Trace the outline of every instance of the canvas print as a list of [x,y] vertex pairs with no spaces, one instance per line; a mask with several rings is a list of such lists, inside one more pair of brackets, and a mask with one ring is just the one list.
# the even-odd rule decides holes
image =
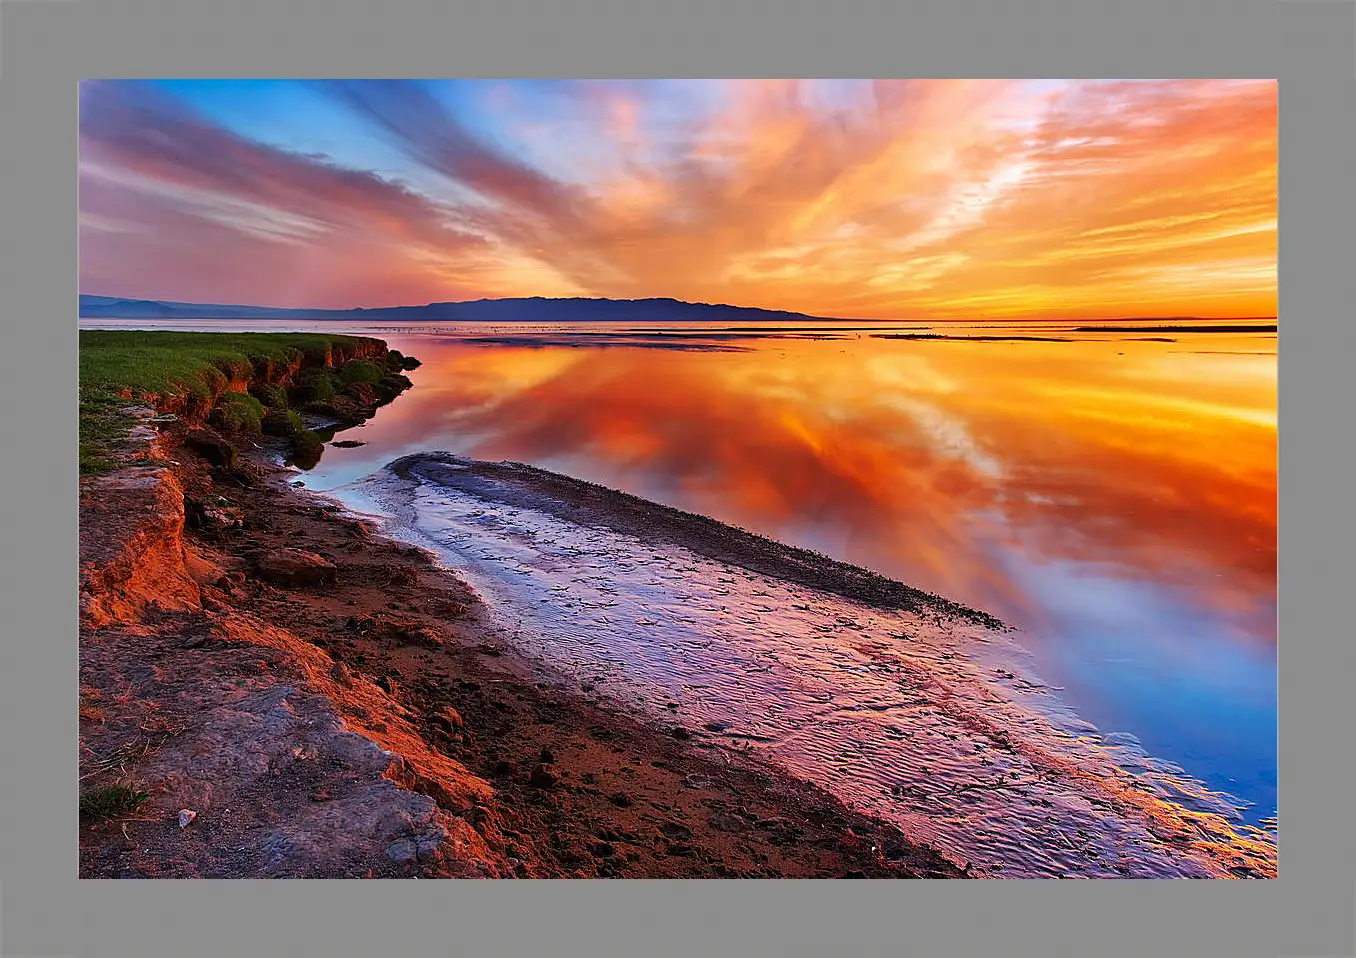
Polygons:
[[157,80],[88,80],[79,86],[80,876],[88,878],[1269,878],[1276,877],[1277,86],[1273,80]]

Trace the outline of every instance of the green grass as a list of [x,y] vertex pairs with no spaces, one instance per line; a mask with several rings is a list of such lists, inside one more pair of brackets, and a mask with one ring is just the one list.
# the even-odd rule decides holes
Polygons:
[[[104,471],[113,466],[112,450],[127,434],[134,420],[121,410],[129,404],[160,404],[176,398],[188,408],[206,412],[202,407],[223,391],[229,379],[247,379],[257,370],[300,361],[323,362],[336,346],[353,348],[359,337],[304,333],[223,333],[123,330],[81,330],[80,335],[80,466],[82,475]],[[233,414],[248,425],[254,408],[233,399]]]
[[304,431],[304,425],[299,414],[293,410],[270,410],[262,419],[262,431],[268,435],[282,437],[293,437]]
[[257,382],[251,384],[249,388],[250,393],[266,408],[284,410],[289,407],[288,397],[285,389],[281,386],[270,383],[261,383]]
[[331,370],[316,367],[299,372],[290,391],[293,402],[303,405],[312,402],[328,402],[334,399],[338,391],[338,379]]
[[377,383],[389,374],[389,370],[374,362],[363,360],[355,360],[344,365],[339,371],[339,380],[346,385],[361,384],[373,385]]
[[265,414],[265,406],[256,398],[249,394],[237,392],[228,392],[220,396],[209,421],[224,432],[254,436],[261,433],[261,422]]
[[96,820],[111,818],[133,811],[149,800],[150,795],[133,786],[126,784],[117,784],[90,790],[80,795],[79,802],[80,814]]
[[113,467],[114,463],[108,453],[109,448],[126,436],[130,423],[127,416],[120,411],[121,401],[107,401],[100,398],[88,400],[82,395],[80,404],[79,437],[79,459],[81,475],[93,474],[105,471]]
[[306,470],[312,469],[319,462],[324,450],[324,440],[317,432],[309,430],[302,430],[293,436],[289,459],[293,465]]

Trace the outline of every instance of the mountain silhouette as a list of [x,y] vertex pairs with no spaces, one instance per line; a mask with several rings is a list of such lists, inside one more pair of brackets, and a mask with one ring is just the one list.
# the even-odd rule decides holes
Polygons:
[[83,318],[171,319],[307,319],[357,321],[447,321],[527,323],[536,322],[594,322],[659,323],[727,321],[777,322],[834,321],[830,318],[789,311],[686,302],[670,298],[624,300],[601,298],[509,298],[372,308],[333,309],[285,308],[130,299],[80,294],[79,315]]

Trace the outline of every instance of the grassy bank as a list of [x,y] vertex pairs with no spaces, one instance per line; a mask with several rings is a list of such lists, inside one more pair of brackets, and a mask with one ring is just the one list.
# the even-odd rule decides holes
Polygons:
[[192,424],[207,423],[227,434],[248,436],[266,434],[288,438],[302,459],[318,458],[321,438],[303,427],[299,413],[305,411],[340,421],[360,419],[410,385],[400,371],[418,366],[417,361],[388,348],[383,341],[364,337],[303,333],[221,333],[127,330],[81,330],[80,335],[80,466],[82,476],[105,471],[115,465],[115,450],[135,422],[127,408],[136,404],[179,414]]

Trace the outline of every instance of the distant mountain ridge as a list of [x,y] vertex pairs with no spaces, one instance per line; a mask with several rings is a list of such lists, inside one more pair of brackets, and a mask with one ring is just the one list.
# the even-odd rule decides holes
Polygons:
[[168,319],[276,319],[450,321],[533,322],[621,322],[742,321],[820,322],[841,320],[796,312],[715,304],[693,303],[667,298],[624,300],[600,298],[513,298],[431,303],[419,306],[340,309],[285,308],[130,299],[80,294],[79,317],[84,318]]

